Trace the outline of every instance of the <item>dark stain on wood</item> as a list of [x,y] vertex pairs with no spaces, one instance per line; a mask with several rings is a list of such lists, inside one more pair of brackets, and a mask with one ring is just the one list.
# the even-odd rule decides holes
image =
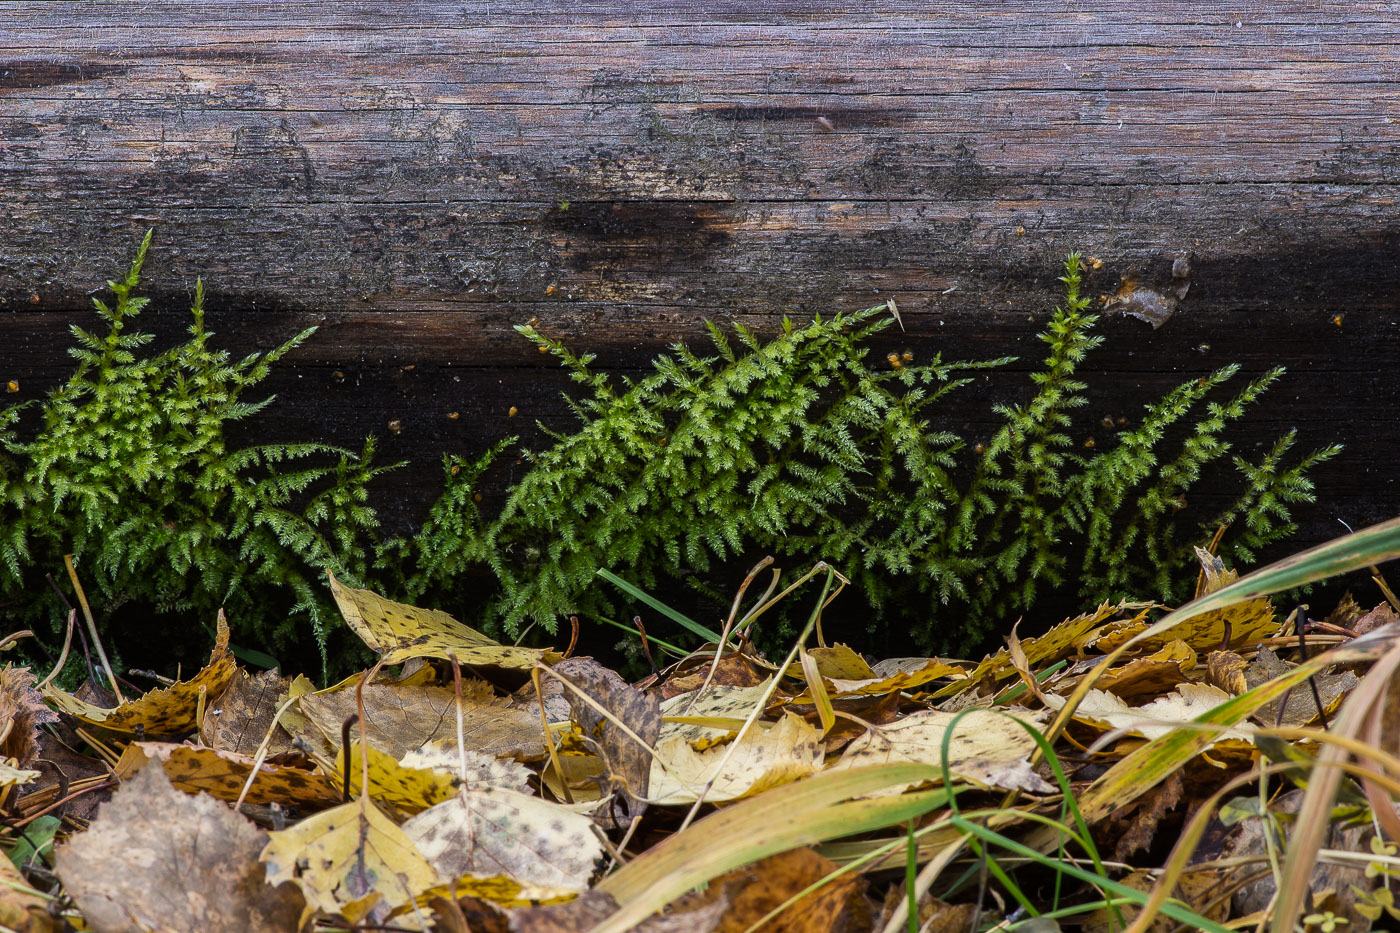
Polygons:
[[106,64],[66,62],[38,59],[0,61],[0,90],[21,89],[37,89],[78,82],[84,82],[124,72],[125,68],[118,65]]

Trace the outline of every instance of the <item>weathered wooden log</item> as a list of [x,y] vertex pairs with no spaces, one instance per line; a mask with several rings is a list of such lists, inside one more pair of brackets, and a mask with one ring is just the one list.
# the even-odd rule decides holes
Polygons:
[[[1303,515],[1308,542],[1400,512],[1391,445],[1400,404],[1399,122],[1400,24],[1386,3],[1279,3],[1245,12],[1204,2],[1066,5],[973,0],[931,13],[928,3],[878,0],[851,14],[835,3],[535,2],[511,11],[483,2],[141,2],[0,2],[0,376],[34,396],[67,371],[68,324],[87,322],[88,296],[123,268],[145,228],[158,229],[145,281],[157,300],[145,324],[175,337],[196,275],[206,279],[212,326],[236,352],[270,345],[309,322],[322,328],[271,382],[283,397],[257,428],[279,437],[319,436],[352,446],[366,431],[382,435],[385,457],[416,462],[400,476],[397,522],[411,522],[435,487],[441,451],[469,453],[542,417],[560,424],[562,375],[509,330],[530,317],[620,370],[636,370],[666,342],[701,337],[700,319],[739,320],[771,333],[779,317],[858,308],[896,297],[915,353],[973,358],[1019,352],[1023,373],[1040,353],[1032,335],[1056,300],[1059,263],[1073,249],[1104,260],[1091,285],[1108,295],[1130,274],[1162,293],[1190,284],[1178,310],[1160,330],[1121,316],[1104,322],[1111,343],[1091,363],[1095,413],[1132,416],[1154,392],[1231,360],[1254,372],[1282,363],[1291,373],[1236,436],[1246,452],[1295,424],[1307,448],[1342,440],[1349,450],[1317,474],[1323,502]],[[1024,393],[1024,378],[983,386],[951,417],[974,436],[990,422],[984,399]]]

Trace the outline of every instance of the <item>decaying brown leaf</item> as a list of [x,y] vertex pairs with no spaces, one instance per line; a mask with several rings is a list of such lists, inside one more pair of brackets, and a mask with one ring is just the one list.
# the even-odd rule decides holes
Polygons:
[[[808,848],[800,848],[766,858],[722,876],[711,882],[701,901],[706,902],[727,895],[730,903],[718,928],[726,933],[744,931],[795,895],[837,871],[839,866]],[[846,873],[819,887],[785,908],[774,918],[759,928],[762,933],[819,933],[868,927],[870,921],[868,908],[861,893],[865,883],[858,873]]]
[[245,933],[284,933],[297,927],[303,899],[295,887],[266,877],[258,857],[267,837],[225,804],[207,795],[191,796],[174,789],[161,768],[144,768],[104,803],[90,828],[56,849],[55,871],[91,926],[102,933],[140,933],[157,930]]
[[40,755],[39,726],[57,720],[57,715],[45,705],[42,696],[35,687],[37,679],[28,668],[16,667],[7,664],[0,672],[0,759],[12,759],[20,767],[27,767]]
[[[455,694],[452,689],[434,686],[408,686],[375,683],[363,687],[365,715],[364,724],[368,742],[398,760],[411,751],[439,742],[457,745]],[[507,706],[507,701],[489,697],[489,693],[464,697],[465,747],[486,754],[509,756],[522,760],[539,760],[546,755],[539,720],[524,710]],[[343,722],[356,712],[356,698],[354,689],[338,689],[307,695],[298,700],[300,711],[317,726],[333,749],[339,749]]]
[[207,708],[200,730],[201,740],[209,747],[250,756],[256,755],[269,731],[274,733],[267,747],[267,756],[272,757],[294,750],[292,737],[279,725],[273,724],[277,709],[287,697],[291,682],[271,669],[251,676],[240,668],[226,690]]
[[[1350,670],[1334,673],[1329,671],[1315,675],[1311,680],[1318,692],[1316,697],[1310,685],[1304,684],[1293,690],[1285,697],[1262,705],[1253,716],[1254,721],[1265,726],[1281,725],[1292,726],[1304,726],[1320,717],[1317,701],[1320,696],[1324,713],[1335,712],[1343,699],[1360,681]],[[1261,646],[1255,660],[1244,670],[1243,677],[1248,687],[1254,687],[1284,674],[1293,668],[1267,646]],[[1278,712],[1283,701],[1282,715]]]
[[570,659],[553,667],[555,675],[566,680],[573,719],[583,736],[593,742],[605,765],[608,784],[615,796],[612,814],[620,825],[626,825],[645,811],[652,765],[651,747],[655,747],[661,728],[661,713],[659,697],[630,688],[616,673],[589,659]]

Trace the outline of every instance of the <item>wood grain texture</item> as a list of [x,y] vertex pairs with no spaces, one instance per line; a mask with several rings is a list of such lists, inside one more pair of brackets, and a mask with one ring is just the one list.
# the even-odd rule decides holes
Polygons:
[[[1092,287],[1112,293],[1124,273],[1166,285],[1174,259],[1189,258],[1192,284],[1181,311],[1157,332],[1123,317],[1105,321],[1111,344],[1095,357],[1094,412],[1132,416],[1153,393],[1232,359],[1255,373],[1280,362],[1292,371],[1238,438],[1246,453],[1296,424],[1307,448],[1341,439],[1350,450],[1318,475],[1326,503],[1305,515],[1307,541],[1400,513],[1392,451],[1400,402],[1400,105],[1400,21],[1390,3],[1314,4],[964,2],[932,13],[928,3],[879,0],[852,14],[836,3],[535,2],[506,9],[482,2],[238,2],[0,3],[0,375],[32,396],[63,375],[68,324],[84,322],[90,294],[123,267],[146,227],[158,228],[147,276],[151,326],[177,336],[195,275],[206,279],[213,326],[236,352],[267,346],[310,322],[322,329],[272,381],[281,398],[258,429],[285,436],[315,434],[352,446],[368,430],[383,436],[386,457],[416,461],[398,477],[394,521],[410,523],[435,485],[441,451],[469,452],[540,417],[561,424],[563,377],[509,329],[532,316],[618,370],[634,371],[667,342],[700,334],[700,319],[739,320],[770,333],[782,314],[830,313],[896,298],[910,332],[889,338],[920,353],[969,357],[1040,353],[1032,335],[1056,300],[1058,265],[1072,248],[1104,259]],[[983,402],[1025,391],[1017,377],[976,389],[949,417],[974,434],[988,424]]]

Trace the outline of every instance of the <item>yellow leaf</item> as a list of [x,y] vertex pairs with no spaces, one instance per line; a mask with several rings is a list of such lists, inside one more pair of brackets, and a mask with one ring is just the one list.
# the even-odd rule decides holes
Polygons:
[[[1141,618],[1152,604],[1126,603],[1113,604],[1105,602],[1092,612],[1069,619],[1051,628],[1045,635],[1021,640],[1021,646],[1031,668],[1069,656],[1094,628],[1124,611],[1133,611]],[[957,694],[986,679],[997,680],[1013,674],[1014,670],[1009,651],[1004,649],[983,659],[965,678],[936,690],[932,695],[939,698]]]
[[363,915],[365,907],[381,903],[392,909],[411,902],[417,895],[440,882],[430,863],[419,853],[404,831],[368,800],[361,799],[314,815],[285,830],[272,832],[259,858],[266,864],[267,880],[271,885],[291,880],[300,886],[309,908],[335,916],[353,905]]
[[193,678],[151,691],[114,709],[104,709],[85,702],[52,686],[44,688],[44,696],[58,709],[84,722],[117,732],[133,734],[139,730],[148,736],[175,736],[193,731],[197,727],[196,717],[202,687],[207,703],[220,696],[231,681],[236,671],[236,663],[228,648],[229,633],[226,620],[220,611],[215,646],[207,665]]
[[730,728],[724,725],[700,725],[703,720],[744,722],[768,691],[770,680],[747,687],[736,687],[714,684],[703,690],[679,694],[661,703],[663,721],[658,743],[682,737],[696,748],[708,748],[737,734],[738,726]]
[[[390,755],[370,745],[368,750],[369,796],[392,804],[407,813],[417,813],[454,797],[457,789],[457,779],[445,772],[426,768],[407,767],[401,764]],[[349,775],[352,789],[356,794],[363,793],[362,784],[363,771],[362,746],[357,740],[351,743]]]
[[20,768],[17,759],[12,758],[0,759],[0,788],[12,786],[20,786],[30,783],[40,777],[40,772]]
[[382,655],[386,663],[395,664],[417,657],[446,658],[451,654],[462,664],[529,670],[539,661],[553,663],[563,658],[559,653],[547,650],[502,645],[479,632],[457,621],[445,612],[418,608],[390,600],[370,591],[343,586],[328,572],[331,591],[347,623],[371,649]]
[[[1103,730],[1124,729],[1127,734],[1152,739],[1165,735],[1184,724],[1192,721],[1230,699],[1230,695],[1216,687],[1203,684],[1182,683],[1176,691],[1140,707],[1132,707],[1114,695],[1098,689],[1090,690],[1075,712],[1073,719]],[[1252,746],[1248,726],[1238,726],[1217,734],[1214,744],[1222,742]],[[1056,710],[1064,704],[1063,698],[1051,695],[1046,697],[1047,703]]]
[[833,695],[838,698],[861,696],[882,695],[910,689],[940,678],[954,677],[960,680],[967,677],[967,672],[964,668],[933,658],[916,670],[899,672],[885,677],[875,676],[865,679],[853,679],[831,678],[830,683]]
[[[823,757],[820,731],[795,715],[787,712],[777,725],[767,731],[751,730],[730,754],[729,746],[697,753],[683,736],[658,742],[651,770],[648,796],[654,804],[692,804],[702,788],[713,778],[714,784],[704,798],[714,803],[735,800],[812,774],[820,767]],[[716,775],[716,770],[727,754],[724,770]]]
[[819,647],[810,649],[809,654],[815,661],[821,676],[832,679],[859,680],[874,679],[878,676],[864,659],[847,645],[839,644],[831,647]]
[[[1002,713],[989,710],[971,710],[958,718],[949,745],[948,765],[954,776],[986,786],[1049,793],[1054,789],[1035,773],[1028,760],[1036,747],[1035,741],[1012,717],[1037,725],[1039,716],[1023,711]],[[943,738],[949,726],[959,714],[928,710],[913,713],[891,723],[873,727],[864,735],[852,741],[840,759],[827,770],[834,771],[871,765],[908,762],[937,765],[941,763]],[[890,792],[901,792],[907,787],[893,787]]]
[[504,876],[521,884],[579,892],[587,889],[596,862],[603,852],[602,843],[592,829],[592,819],[558,804],[515,791],[488,788],[466,791],[407,820],[402,829],[443,878]]
[[[153,759],[160,761],[173,786],[187,793],[206,792],[225,801],[238,801],[252,769],[255,757],[222,750],[170,743],[130,742],[113,770],[124,782]],[[305,810],[321,809],[338,803],[342,800],[339,784],[318,772],[287,766],[280,766],[263,762],[245,800],[251,804],[277,804]]]

